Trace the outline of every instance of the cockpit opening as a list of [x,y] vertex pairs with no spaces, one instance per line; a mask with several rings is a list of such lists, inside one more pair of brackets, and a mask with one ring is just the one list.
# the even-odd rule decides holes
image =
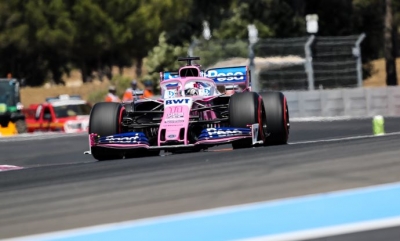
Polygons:
[[197,68],[182,68],[179,73],[179,76],[182,77],[198,77],[200,76],[199,69]]

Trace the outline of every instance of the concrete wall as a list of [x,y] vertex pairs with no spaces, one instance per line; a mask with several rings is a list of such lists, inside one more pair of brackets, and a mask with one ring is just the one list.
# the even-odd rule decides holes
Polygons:
[[363,117],[376,115],[395,116],[400,116],[400,86],[396,86],[394,87],[366,88],[338,89],[307,91],[284,91],[284,93],[287,98],[291,117],[327,117],[340,116]]

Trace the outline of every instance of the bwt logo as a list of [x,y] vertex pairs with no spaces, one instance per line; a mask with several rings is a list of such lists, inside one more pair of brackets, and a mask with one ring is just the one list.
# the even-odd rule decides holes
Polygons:
[[183,98],[176,98],[178,99],[166,100],[165,103],[166,105],[179,104],[188,104],[190,100],[191,99]]
[[212,78],[213,78],[217,77],[222,76],[221,78],[217,78],[217,81],[224,82],[222,81],[240,80],[244,80],[244,76],[242,72],[238,72],[232,73],[234,72],[222,73],[217,73],[219,72],[215,70],[211,70],[207,72],[207,77]]

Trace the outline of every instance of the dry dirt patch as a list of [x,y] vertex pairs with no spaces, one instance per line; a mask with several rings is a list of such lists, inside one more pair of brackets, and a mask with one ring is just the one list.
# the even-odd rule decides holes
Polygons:
[[[375,60],[371,62],[372,66],[372,76],[368,78],[364,81],[364,86],[367,87],[373,87],[386,86],[386,78],[385,61],[382,57],[381,59]],[[398,84],[400,84],[400,58],[397,58],[396,63],[396,68],[397,74]]]
[[[93,94],[94,92],[101,91],[105,92],[110,84],[110,81],[106,78],[102,81],[95,79],[89,83],[82,83],[81,73],[77,70],[71,71],[70,76],[63,76],[63,80],[64,80],[66,84],[65,86],[59,85],[54,85],[46,84],[41,87],[27,87],[21,88],[21,101],[25,107],[29,106],[31,104],[40,103],[44,102],[46,97],[57,96],[63,94],[76,95],[80,95],[83,99],[87,100],[90,94]],[[122,76],[128,78],[132,79],[136,78],[135,72],[135,68],[131,67],[132,68],[124,68],[122,71]],[[113,75],[117,75],[121,74],[118,68],[114,67],[112,71]],[[142,87],[140,83],[139,82],[139,87]]]
[[90,94],[93,92],[107,89],[108,85],[109,85],[109,81],[99,82],[100,81],[95,81],[90,83],[81,84],[81,86],[59,86],[37,87],[26,87],[21,89],[21,101],[25,107],[29,106],[31,104],[44,102],[45,98],[48,97],[58,96],[62,94],[75,95],[80,95],[82,98],[87,100]]

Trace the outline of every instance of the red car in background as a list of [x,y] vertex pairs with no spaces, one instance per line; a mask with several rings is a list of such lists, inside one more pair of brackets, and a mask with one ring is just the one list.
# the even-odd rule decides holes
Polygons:
[[55,131],[69,133],[75,133],[84,132],[88,130],[89,117],[92,106],[87,101],[83,100],[78,96],[61,95],[58,97],[54,97],[46,98],[46,102],[41,104],[33,104],[29,106],[29,108],[24,110],[26,118],[27,130],[29,132],[44,132]]

